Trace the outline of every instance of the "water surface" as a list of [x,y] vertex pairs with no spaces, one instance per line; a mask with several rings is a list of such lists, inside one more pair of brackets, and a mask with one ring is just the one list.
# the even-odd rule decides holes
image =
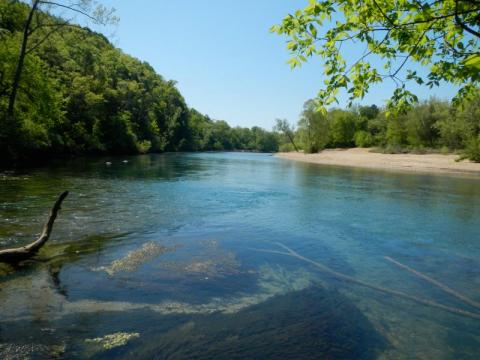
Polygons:
[[[57,195],[66,188],[70,191],[58,219],[51,240],[34,260],[15,267],[0,267],[0,358],[9,358],[185,358],[287,358],[476,359],[480,350],[480,310],[387,261],[386,255],[445,284],[473,300],[480,303],[480,179],[445,176],[405,174],[294,163],[263,154],[229,153],[147,155],[121,158],[81,159],[58,162],[49,167],[0,174],[0,248],[25,244],[38,235]],[[355,279],[467,312],[464,316],[345,281],[304,260],[278,253],[285,252],[280,243],[327,268]]]

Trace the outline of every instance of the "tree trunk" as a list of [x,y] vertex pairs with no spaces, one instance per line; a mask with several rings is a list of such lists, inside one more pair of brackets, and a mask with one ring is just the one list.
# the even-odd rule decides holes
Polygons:
[[30,26],[35,12],[39,4],[40,0],[34,0],[32,7],[25,23],[23,34],[22,43],[15,71],[14,78],[12,85],[12,89],[9,98],[7,113],[7,118],[9,122],[14,120],[14,111],[16,98],[23,68],[27,47],[28,40],[30,33]]
[[294,142],[293,138],[292,138],[291,134],[287,133],[287,135],[294,148],[296,152],[300,152],[299,151],[295,143]]
[[61,207],[62,202],[67,196],[69,192],[65,191],[59,196],[52,209],[48,220],[43,229],[42,233],[38,239],[28,245],[22,247],[2,250],[0,252],[0,262],[9,263],[16,263],[27,259],[31,257],[37,253],[40,249],[48,240],[52,231],[54,222]]

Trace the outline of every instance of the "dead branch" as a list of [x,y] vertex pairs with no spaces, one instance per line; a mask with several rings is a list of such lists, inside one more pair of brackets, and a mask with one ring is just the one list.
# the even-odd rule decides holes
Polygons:
[[475,301],[442,283],[430,277],[399,262],[390,257],[386,256],[385,255],[385,259],[391,262],[397,266],[407,271],[429,283],[439,288],[445,292],[461,300],[467,304],[480,309],[480,303]]
[[0,262],[11,263],[16,263],[28,259],[37,253],[40,249],[48,240],[52,231],[54,222],[61,207],[62,202],[67,196],[69,192],[65,191],[59,196],[54,205],[52,209],[48,220],[45,225],[41,234],[38,239],[31,243],[25,246],[17,248],[6,249],[0,251]]
[[282,243],[277,242],[274,243],[286,250],[286,252],[274,250],[260,249],[251,249],[254,250],[269,253],[277,254],[294,257],[310,264],[318,268],[322,271],[338,279],[358,285],[396,297],[412,301],[429,307],[436,308],[458,315],[475,319],[480,319],[480,314],[467,311],[462,309],[441,304],[431,300],[418,297],[399,291],[386,288],[360,280],[350,276],[343,274],[332,269],[317,261],[310,259],[299,254]]

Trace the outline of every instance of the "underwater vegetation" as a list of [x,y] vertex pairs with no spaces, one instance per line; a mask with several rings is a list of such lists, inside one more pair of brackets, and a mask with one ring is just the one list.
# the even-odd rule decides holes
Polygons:
[[240,263],[233,252],[222,249],[219,245],[218,241],[214,240],[202,240],[197,243],[184,246],[177,251],[177,255],[173,261],[165,261],[159,262],[156,266],[157,269],[163,270],[162,276],[173,278],[185,278],[206,277],[210,279],[221,278],[240,274],[242,271]]
[[[155,303],[145,303],[122,301],[91,299],[71,300],[56,288],[49,286],[52,281],[49,271],[42,271],[26,275],[21,279],[12,279],[3,283],[0,298],[2,305],[1,321],[35,320],[45,319],[52,320],[74,315],[91,314],[102,312],[122,312],[140,310],[148,310],[160,314],[209,314],[218,312],[229,313],[235,313],[247,307],[258,304],[280,294],[305,289],[313,283],[314,275],[302,269],[294,270],[287,270],[278,265],[265,265],[258,268],[255,292],[243,292],[233,295],[220,295],[203,303],[192,303],[168,300]],[[37,308],[45,305],[45,312],[38,314]],[[23,303],[19,308],[19,301]],[[41,293],[41,298],[37,295]]]
[[[257,272],[257,284],[255,292],[246,292],[235,295],[221,295],[205,303],[198,304],[183,302],[166,301],[154,304],[91,299],[72,301],[66,296],[50,286],[51,276],[46,270],[27,274],[21,280],[13,279],[4,282],[0,298],[2,305],[2,312],[0,324],[0,339],[2,359],[19,352],[25,353],[25,358],[35,354],[47,354],[58,352],[59,348],[66,347],[66,353],[74,353],[79,357],[101,353],[113,349],[113,345],[119,344],[127,337],[119,334],[131,334],[148,332],[161,324],[168,327],[162,331],[169,331],[191,318],[214,316],[216,320],[220,313],[228,317],[280,295],[303,290],[313,284],[313,274],[304,270],[288,270],[278,265],[262,265]],[[82,322],[82,327],[73,328],[68,324]],[[22,339],[18,334],[30,334],[29,338]],[[125,324],[129,324],[130,329],[124,329]],[[206,327],[209,320],[202,320]],[[49,354],[38,358],[50,358]],[[82,345],[77,343],[83,336]],[[94,336],[84,336],[93,332]],[[129,346],[129,342],[121,345]],[[132,341],[134,336],[127,339]]]
[[[480,341],[478,247],[479,203],[476,191],[479,182],[423,176],[382,174],[288,164],[258,155],[231,154],[198,154],[155,157],[128,158],[128,165],[109,159],[85,161],[78,166],[67,165],[29,173],[27,178],[1,183],[0,240],[2,249],[28,243],[40,230],[51,202],[43,200],[62,187],[71,189],[72,202],[66,202],[51,239],[35,257],[16,266],[0,265],[0,359],[140,359],[211,358],[430,359],[477,359]],[[125,342],[124,334],[139,334]],[[163,161],[172,165],[170,170],[164,168]],[[112,161],[112,166],[105,166],[103,161]]]
[[126,344],[132,339],[140,337],[140,333],[136,333],[116,332],[118,333],[109,334],[102,337],[90,339],[86,339],[84,342],[98,345],[105,350],[109,350]]
[[315,286],[273,297],[266,301],[232,314],[215,313],[210,315],[199,315],[193,316],[182,324],[162,334],[151,332],[142,337],[132,348],[126,349],[122,354],[116,353],[117,357],[123,359],[283,359],[372,359],[388,345],[381,335],[377,333],[364,315],[347,299],[336,291]]
[[240,293],[233,296],[218,296],[205,303],[193,303],[174,301],[164,301],[152,304],[148,303],[123,302],[117,301],[103,301],[90,299],[71,302],[62,302],[62,316],[77,313],[93,313],[101,311],[120,312],[147,309],[160,314],[211,314],[219,312],[222,313],[235,313],[250,306],[258,304],[278,295],[300,290],[305,289],[313,283],[313,275],[305,270],[288,271],[279,266],[274,266],[267,265],[260,267],[258,272],[257,287],[256,291],[251,293]]
[[4,360],[16,360],[33,359],[61,359],[65,351],[65,345],[62,344],[58,345],[47,345],[28,343],[26,344],[0,344],[0,358]]
[[[290,358],[305,359],[373,359],[388,346],[387,342],[350,300],[335,290],[318,286],[311,286],[305,289],[274,296],[261,303],[246,307],[236,312],[223,312],[188,314],[160,314],[147,309],[126,310],[121,312],[102,311],[77,315],[71,313],[53,323],[46,321],[35,321],[27,328],[25,322],[5,322],[0,329],[0,337],[4,343],[0,347],[2,359],[23,351],[24,358],[50,359],[56,357],[48,355],[55,353],[61,358],[126,359],[282,359]],[[23,340],[15,336],[6,334],[7,328],[14,332],[34,336]],[[82,323],[81,327],[69,327],[74,321]],[[48,323],[52,328],[46,328]]]
[[108,275],[112,276],[119,272],[131,272],[136,271],[138,267],[147,262],[155,258],[160,255],[169,251],[174,251],[174,249],[170,249],[166,247],[153,242],[149,242],[142,245],[139,249],[131,251],[124,257],[120,259],[115,260],[108,266],[104,266],[94,269],[100,271],[105,271]]

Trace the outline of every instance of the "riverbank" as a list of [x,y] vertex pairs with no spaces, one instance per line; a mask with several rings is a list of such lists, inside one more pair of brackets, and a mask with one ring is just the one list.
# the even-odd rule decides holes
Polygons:
[[480,176],[480,163],[474,163],[467,160],[456,162],[458,155],[428,154],[387,154],[371,152],[372,149],[364,148],[354,148],[350,149],[328,149],[316,154],[307,154],[296,152],[278,153],[274,156],[285,159],[317,164],[342,166],[395,171],[405,171],[421,173],[441,173],[456,174]]

